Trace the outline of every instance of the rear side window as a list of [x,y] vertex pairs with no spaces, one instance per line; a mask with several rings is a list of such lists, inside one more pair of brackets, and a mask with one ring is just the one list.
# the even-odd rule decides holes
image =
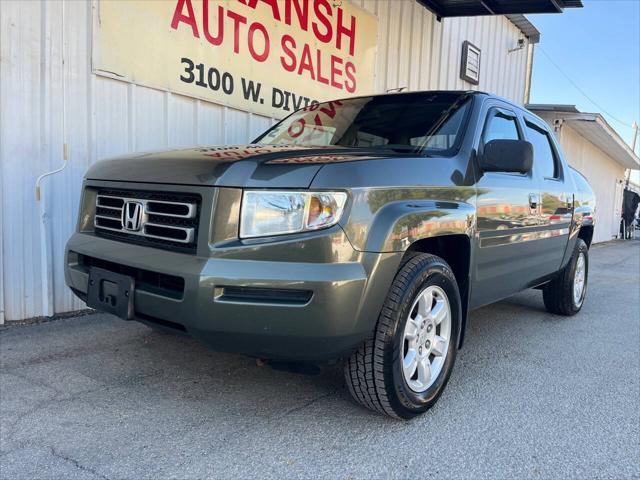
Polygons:
[[534,165],[544,178],[558,178],[558,172],[557,161],[550,136],[545,130],[526,121],[527,136],[529,141],[532,143],[534,152]]
[[486,124],[483,134],[483,144],[486,144],[492,140],[502,139],[513,140],[518,140],[520,137],[517,125],[515,118],[497,111],[490,116]]

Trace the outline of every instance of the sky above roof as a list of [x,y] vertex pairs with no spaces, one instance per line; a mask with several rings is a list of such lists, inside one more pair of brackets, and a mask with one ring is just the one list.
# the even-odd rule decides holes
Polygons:
[[[536,46],[530,103],[575,104],[580,111],[601,113],[626,143],[630,143],[632,138],[631,124],[635,121],[640,123],[640,0],[584,0],[584,9],[567,9],[560,15],[529,15],[529,20],[541,31],[541,42]],[[640,138],[636,150],[636,154],[640,149]],[[640,178],[635,171],[636,182]]]

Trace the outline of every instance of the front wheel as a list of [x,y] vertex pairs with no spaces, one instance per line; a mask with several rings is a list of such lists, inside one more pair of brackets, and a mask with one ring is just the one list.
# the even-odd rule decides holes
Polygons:
[[369,409],[394,417],[408,419],[425,412],[434,405],[445,388],[455,361],[462,319],[460,295],[454,275],[446,262],[437,256],[426,254],[419,254],[406,261],[397,274],[383,305],[373,337],[367,340],[345,363],[345,376],[350,392],[357,401]]
[[569,316],[574,315],[579,312],[583,305],[587,290],[589,253],[587,245],[582,239],[578,238],[570,261],[558,275],[555,279],[545,285],[543,289],[543,298],[545,306],[549,312],[556,314]]

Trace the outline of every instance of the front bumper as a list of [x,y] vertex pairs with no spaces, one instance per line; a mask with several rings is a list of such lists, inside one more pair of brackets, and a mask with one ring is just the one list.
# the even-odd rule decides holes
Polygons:
[[[177,253],[101,238],[88,233],[75,233],[68,242],[65,259],[65,275],[67,284],[81,299],[87,295],[89,270],[86,259],[98,260],[114,268],[118,266],[184,280],[182,293],[143,286],[136,288],[134,299],[135,318],[141,321],[181,330],[217,350],[282,360],[317,361],[335,359],[349,354],[372,332],[385,296],[401,257],[396,254],[361,253],[352,251],[346,255],[333,251],[333,257],[342,260],[346,257],[349,261],[307,262],[293,255],[297,261],[287,262],[265,255],[262,261],[259,246],[250,247],[245,258],[235,252],[206,257]],[[268,294],[273,291],[309,292],[309,296],[289,301]],[[252,288],[253,295],[247,297],[224,295],[226,290],[241,291]],[[342,234],[338,227],[339,233],[326,234],[328,243]],[[255,295],[255,292],[265,292],[266,296]]]

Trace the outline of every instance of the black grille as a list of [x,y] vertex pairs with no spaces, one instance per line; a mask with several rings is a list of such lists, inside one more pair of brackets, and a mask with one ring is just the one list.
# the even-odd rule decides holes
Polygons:
[[[97,236],[130,243],[149,246],[185,253],[196,254],[201,202],[200,195],[188,193],[174,193],[133,190],[107,189],[97,189],[94,229]],[[123,220],[123,214],[126,208],[127,202],[139,202],[142,210],[141,223],[137,231],[133,231],[125,228]]]

